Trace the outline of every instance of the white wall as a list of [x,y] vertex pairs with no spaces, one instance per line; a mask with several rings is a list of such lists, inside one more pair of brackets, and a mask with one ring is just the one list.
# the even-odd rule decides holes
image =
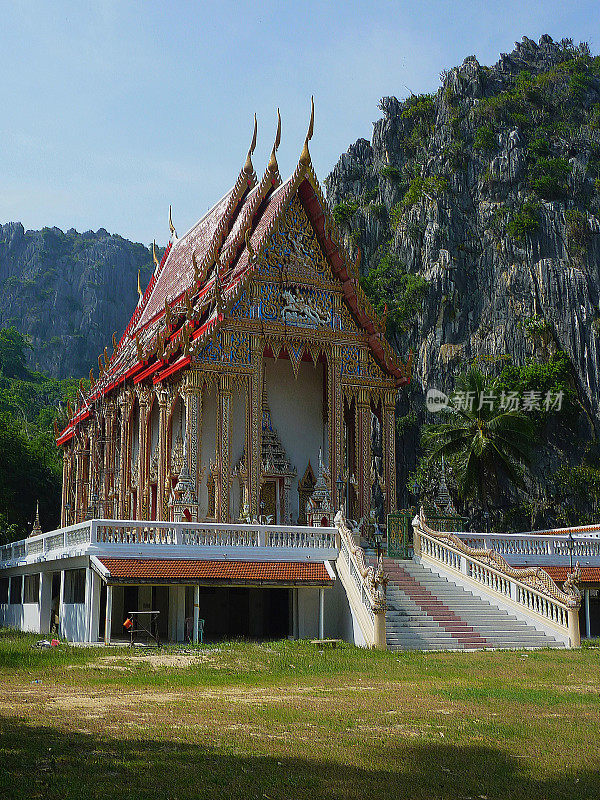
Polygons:
[[298,371],[298,379],[294,377],[292,366],[289,360],[264,358],[264,366],[267,397],[271,412],[272,423],[277,432],[289,458],[297,473],[290,490],[290,500],[292,524],[296,524],[298,517],[298,480],[302,478],[310,459],[315,475],[318,471],[319,448],[323,448],[324,458],[326,466],[327,438],[324,434],[323,415],[323,365],[318,362],[315,367],[312,362],[301,362]]
[[86,640],[86,612],[85,603],[79,603],[75,604],[63,604],[60,611],[60,615],[59,636],[69,641],[76,641],[80,642]]

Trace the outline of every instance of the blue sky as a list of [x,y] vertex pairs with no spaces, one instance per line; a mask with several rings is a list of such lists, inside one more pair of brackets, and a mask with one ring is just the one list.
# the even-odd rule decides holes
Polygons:
[[370,138],[380,97],[437,90],[440,72],[474,53],[483,64],[493,63],[525,35],[536,40],[543,34],[588,41],[594,53],[600,52],[600,20],[597,2],[538,2],[383,1],[228,2],[86,0],[0,0],[0,81],[3,112],[0,117],[0,222],[19,220],[29,229],[47,225],[82,230],[104,228],[140,242],[167,241],[169,202],[180,235],[234,182],[250,142],[253,112],[258,112],[259,136],[254,161],[259,174],[265,166],[274,138],[277,105],[282,110],[283,134],[279,156],[280,172],[287,175],[295,167],[308,123],[310,95],[315,95],[316,115],[311,154],[322,181],[340,156],[357,137]]

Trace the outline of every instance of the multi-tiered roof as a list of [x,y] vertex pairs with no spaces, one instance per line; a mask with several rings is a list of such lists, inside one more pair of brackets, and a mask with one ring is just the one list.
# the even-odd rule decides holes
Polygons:
[[298,166],[284,183],[281,178],[276,156],[282,130],[279,112],[276,138],[267,168],[259,182],[252,163],[256,140],[256,118],[252,141],[245,163],[232,188],[182,237],[178,238],[170,217],[171,239],[160,261],[153,250],[156,268],[120,340],[113,337],[113,354],[106,348],[99,358],[99,376],[95,383],[91,372],[91,388],[62,433],[57,431],[57,444],[65,444],[74,434],[77,426],[89,416],[93,404],[128,381],[136,384],[149,378],[156,384],[186,367],[195,354],[218,329],[251,277],[262,249],[294,196],[298,196],[316,233],[320,245],[337,279],[341,282],[346,302],[380,366],[401,385],[409,381],[410,365],[400,365],[384,337],[384,324],[379,321],[359,284],[358,261],[350,260],[344,250],[312,166],[308,145],[313,133],[314,108]]

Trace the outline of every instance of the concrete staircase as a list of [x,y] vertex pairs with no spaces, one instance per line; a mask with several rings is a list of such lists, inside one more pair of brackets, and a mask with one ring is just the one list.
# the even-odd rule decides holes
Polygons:
[[529,648],[564,647],[562,643],[453,583],[412,561],[400,561],[384,558],[384,568],[390,579],[387,590],[388,610],[386,614],[387,643],[390,650],[457,650],[491,648]]

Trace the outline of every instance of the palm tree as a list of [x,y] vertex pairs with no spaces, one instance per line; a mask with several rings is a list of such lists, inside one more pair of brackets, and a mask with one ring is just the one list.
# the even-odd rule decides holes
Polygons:
[[[529,453],[535,441],[535,428],[527,415],[520,411],[501,409],[495,380],[486,379],[478,369],[471,368],[468,373],[457,380],[457,393],[443,413],[448,417],[442,424],[426,426],[423,435],[423,443],[430,460],[435,462],[443,456],[452,460],[461,498],[477,500],[487,511],[489,503],[499,497],[502,476],[517,485],[522,485],[523,468],[528,462]],[[472,409],[467,402],[458,403],[456,397],[472,398]]]

